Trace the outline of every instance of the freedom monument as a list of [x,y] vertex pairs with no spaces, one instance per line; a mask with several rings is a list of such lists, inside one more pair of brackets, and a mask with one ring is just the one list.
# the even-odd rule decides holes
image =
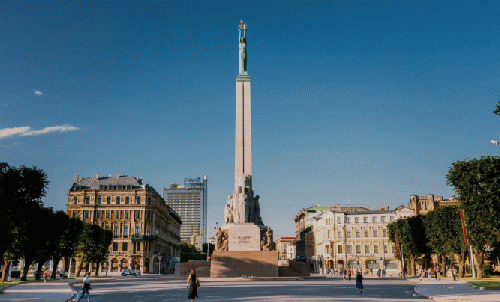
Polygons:
[[263,277],[278,277],[278,256],[276,251],[272,251],[272,230],[264,225],[260,213],[259,196],[254,194],[252,186],[251,122],[251,102],[250,79],[247,70],[247,39],[246,34],[247,26],[242,20],[239,26],[239,73],[236,79],[236,118],[235,141],[235,178],[233,195],[228,196],[228,201],[224,211],[224,225],[216,231],[216,248],[212,256],[211,267],[211,277],[239,277],[243,275]]

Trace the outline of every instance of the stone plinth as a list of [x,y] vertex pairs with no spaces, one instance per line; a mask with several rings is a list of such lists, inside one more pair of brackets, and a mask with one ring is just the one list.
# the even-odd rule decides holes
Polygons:
[[210,277],[215,278],[228,278],[241,277],[242,275],[260,277],[278,277],[278,251],[215,251],[212,255]]
[[228,251],[261,251],[261,227],[251,223],[244,223],[242,224],[232,224],[226,225],[222,227],[228,234]]
[[175,276],[178,277],[186,277],[189,275],[191,268],[195,269],[196,275],[199,277],[210,277],[210,268],[211,262],[205,261],[194,261],[192,260],[185,263],[176,263],[175,266]]

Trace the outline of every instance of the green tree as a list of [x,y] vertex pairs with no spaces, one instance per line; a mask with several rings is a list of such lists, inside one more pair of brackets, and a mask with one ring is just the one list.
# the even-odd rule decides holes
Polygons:
[[20,257],[24,257],[25,263],[21,280],[26,280],[26,275],[35,258],[38,251],[41,247],[44,236],[43,229],[40,225],[39,215],[43,205],[41,198],[45,196],[48,183],[46,174],[41,170],[36,167],[30,168],[22,165],[18,168],[10,166],[5,163],[0,163],[0,205],[2,210],[0,216],[0,230],[2,237],[0,245],[0,254],[4,261],[5,267],[9,266],[10,260],[16,260]]
[[483,274],[483,265],[486,248],[496,243],[497,239],[497,235],[500,229],[500,219],[497,218],[500,213],[500,157],[494,156],[489,156],[475,159],[454,162],[451,167],[447,175],[447,182],[455,188],[456,196],[460,201],[460,206],[463,210],[466,223],[469,242],[473,246],[478,274],[478,278],[482,278]]
[[[425,232],[422,215],[410,217],[399,219],[389,224],[388,229],[389,240],[394,243],[400,243],[403,255],[406,261],[405,265],[409,268],[409,274],[414,275],[416,274],[416,262],[422,257],[429,259],[431,251],[427,244],[427,237],[422,236]],[[396,251],[396,255],[399,259],[401,258]]]
[[107,261],[107,258],[109,254],[109,248],[113,241],[113,234],[111,230],[107,230],[100,228],[99,231],[99,240],[95,257],[93,257],[93,263],[96,263],[96,267],[95,276],[98,276],[100,266],[103,262]]
[[209,255],[210,257],[215,249],[215,245],[211,243],[204,243],[202,248],[204,255],[205,253],[206,255],[209,250]]
[[96,258],[99,253],[99,248],[101,237],[100,227],[96,225],[84,222],[83,225],[83,229],[80,238],[77,250],[78,258],[75,276],[79,277],[81,269],[82,264],[85,263],[89,264],[97,262]]
[[440,207],[428,213],[424,217],[425,233],[429,241],[428,245],[436,255],[451,256],[456,256],[459,269],[458,274],[463,278],[464,272],[464,252],[466,251],[459,213],[459,207],[455,205],[450,205],[452,206]]

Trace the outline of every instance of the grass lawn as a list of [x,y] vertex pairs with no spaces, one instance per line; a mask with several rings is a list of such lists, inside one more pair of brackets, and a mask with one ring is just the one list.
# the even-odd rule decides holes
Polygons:
[[500,278],[488,278],[478,279],[466,278],[463,280],[465,280],[469,283],[479,287],[484,287],[485,289],[492,290],[500,290]]

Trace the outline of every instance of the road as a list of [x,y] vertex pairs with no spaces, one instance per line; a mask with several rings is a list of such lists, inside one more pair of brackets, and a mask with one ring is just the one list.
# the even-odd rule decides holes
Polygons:
[[[359,295],[355,285],[355,281],[347,281],[337,278],[315,280],[293,281],[222,281],[202,278],[201,286],[198,290],[200,301],[365,301],[412,301],[425,298],[414,295],[413,285],[401,280],[365,279],[363,294]],[[168,278],[160,278],[152,276],[142,276],[140,277],[119,277],[114,280],[95,282],[93,285],[91,301],[96,302],[128,301],[141,302],[174,301],[187,301],[187,291],[185,281]]]

